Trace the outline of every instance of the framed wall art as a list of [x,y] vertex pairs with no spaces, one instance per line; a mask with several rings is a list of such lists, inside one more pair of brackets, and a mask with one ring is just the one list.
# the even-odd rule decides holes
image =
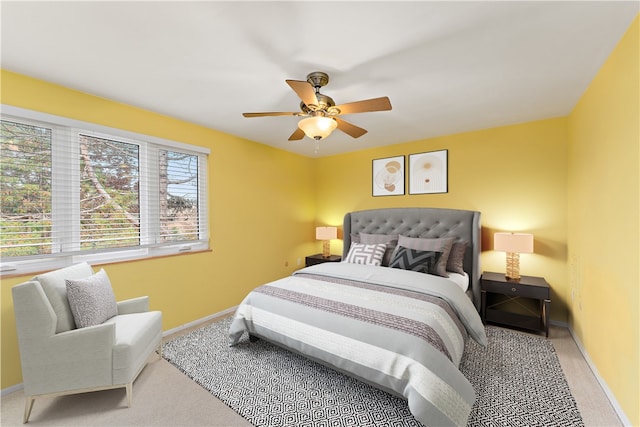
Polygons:
[[444,193],[448,193],[448,150],[442,150],[438,151],[428,152],[409,155],[409,194],[421,194]]
[[372,196],[378,196],[405,195],[405,156],[397,156],[379,159],[374,159],[372,165]]

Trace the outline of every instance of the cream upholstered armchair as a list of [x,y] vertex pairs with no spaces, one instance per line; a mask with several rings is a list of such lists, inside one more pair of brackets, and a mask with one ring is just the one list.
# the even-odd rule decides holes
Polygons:
[[156,348],[161,356],[162,314],[158,311],[149,311],[148,296],[116,302],[106,273],[102,270],[95,274],[91,266],[86,263],[76,265],[39,275],[28,281],[12,288],[24,389],[26,399],[23,423],[28,422],[35,398],[40,397],[70,394],[125,387],[128,407],[132,405],[132,384]]

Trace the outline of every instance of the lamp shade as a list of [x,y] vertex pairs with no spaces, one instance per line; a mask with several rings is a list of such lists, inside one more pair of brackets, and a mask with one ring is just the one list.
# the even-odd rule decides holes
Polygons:
[[316,227],[316,239],[319,240],[329,240],[336,239],[337,237],[337,227]]
[[318,140],[323,139],[330,135],[337,127],[337,122],[332,118],[320,116],[315,116],[313,117],[309,117],[302,120],[297,124],[299,128],[304,131],[305,135],[312,139]]
[[534,239],[532,234],[522,233],[494,233],[494,249],[498,251],[513,253],[533,253]]

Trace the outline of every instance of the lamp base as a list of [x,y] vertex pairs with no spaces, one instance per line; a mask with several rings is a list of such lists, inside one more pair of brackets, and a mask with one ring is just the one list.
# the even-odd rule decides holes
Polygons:
[[322,255],[324,258],[328,258],[331,256],[330,249],[330,241],[328,240],[324,240],[323,243],[323,251]]
[[505,273],[506,278],[514,280],[519,280],[521,276],[520,277],[519,264],[519,259],[520,257],[519,253],[507,252],[506,255],[506,275]]

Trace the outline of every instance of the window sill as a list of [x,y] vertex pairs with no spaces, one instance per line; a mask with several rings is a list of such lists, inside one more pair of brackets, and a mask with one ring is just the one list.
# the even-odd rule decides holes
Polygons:
[[[102,261],[91,263],[92,267],[99,267],[107,265],[111,265],[120,264],[150,260],[172,257],[182,256],[212,252],[214,251],[211,248],[207,249],[190,251],[150,256],[146,256],[135,258],[114,260],[112,261]],[[57,267],[45,269],[23,269],[17,272],[13,271],[0,274],[0,279],[4,280],[14,278],[28,276],[34,276],[68,266],[73,264],[66,263],[68,264],[61,264]]]

